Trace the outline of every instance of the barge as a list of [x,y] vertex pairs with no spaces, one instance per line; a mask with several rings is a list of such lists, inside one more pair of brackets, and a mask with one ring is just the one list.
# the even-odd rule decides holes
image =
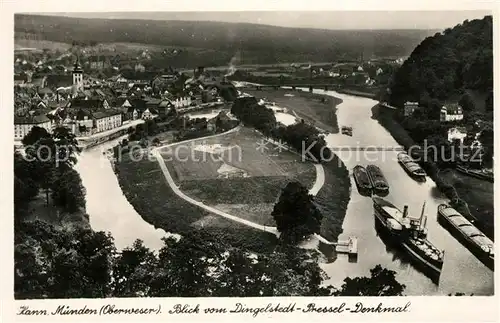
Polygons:
[[445,204],[440,204],[438,207],[438,221],[442,225],[453,235],[490,269],[494,271],[494,244],[492,240],[487,237],[475,226],[461,214],[453,208]]
[[374,165],[369,165],[365,168],[368,174],[374,189],[377,192],[384,193],[388,193],[389,191],[389,186],[387,181],[385,177],[379,167]]
[[373,185],[367,171],[364,167],[358,165],[353,168],[353,175],[357,185],[358,185],[358,189],[366,191],[371,190],[372,190],[373,186]]
[[403,212],[394,205],[386,200],[379,197],[372,197],[375,213],[376,220],[393,241],[399,245],[409,256],[415,265],[419,267],[435,282],[439,280],[444,260],[444,251],[440,250],[427,239],[427,232],[426,225],[427,217],[424,217],[425,203],[423,207],[421,215],[419,219],[408,217],[408,208],[405,204]]
[[403,167],[408,174],[414,178],[420,180],[425,180],[425,179],[427,175],[426,173],[419,164],[414,161],[408,154],[404,152],[400,152],[397,156],[399,164]]
[[493,172],[482,170],[471,169],[460,165],[456,165],[456,170],[466,175],[477,178],[483,180],[488,181],[493,183],[494,181],[494,177]]

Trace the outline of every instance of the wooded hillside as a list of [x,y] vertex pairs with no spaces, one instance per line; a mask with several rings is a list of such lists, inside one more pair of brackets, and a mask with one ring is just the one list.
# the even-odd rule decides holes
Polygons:
[[434,32],[425,30],[331,30],[290,28],[243,23],[211,22],[108,19],[93,19],[17,14],[15,18],[15,34],[28,34],[39,35],[45,40],[69,43],[76,42],[99,43],[122,42],[153,44],[165,46],[178,46],[188,50],[193,49],[216,50],[224,59],[224,63],[214,62],[224,65],[238,52],[242,63],[253,64],[261,64],[283,62],[326,62],[339,59],[358,59],[362,57],[368,58],[372,56],[406,56],[424,38]]
[[[396,73],[390,89],[390,101],[393,105],[400,106],[406,101],[418,101],[424,106],[429,105],[431,100],[448,101],[456,100],[468,90],[485,93],[490,93],[493,88],[493,39],[492,16],[486,16],[482,19],[468,21],[426,38],[414,49],[410,56]],[[486,101],[486,109],[492,108],[492,101],[490,97],[491,102]]]

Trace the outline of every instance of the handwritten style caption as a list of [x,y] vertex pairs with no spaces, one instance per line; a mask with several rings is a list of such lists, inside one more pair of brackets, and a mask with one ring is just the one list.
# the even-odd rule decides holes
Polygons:
[[35,309],[28,306],[20,306],[16,315],[35,316],[84,315],[157,315],[162,314],[173,315],[226,314],[244,314],[256,317],[260,314],[283,313],[312,313],[327,314],[358,313],[362,314],[369,313],[397,313],[410,312],[410,301],[403,305],[390,305],[386,306],[379,302],[378,304],[368,305],[361,302],[356,302],[350,305],[344,302],[334,306],[326,306],[313,303],[304,304],[304,306],[298,305],[295,302],[286,304],[276,303],[269,303],[263,306],[257,307],[251,307],[241,303],[236,303],[231,307],[204,307],[199,304],[177,304],[164,311],[159,303],[156,307],[144,308],[121,308],[112,304],[107,304],[97,308],[92,308],[87,306],[79,307],[73,307],[66,305],[59,305],[54,309]]

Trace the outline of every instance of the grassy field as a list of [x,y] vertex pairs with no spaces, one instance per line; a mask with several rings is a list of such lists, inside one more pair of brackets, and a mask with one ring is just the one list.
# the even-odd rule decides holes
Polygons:
[[[248,128],[242,128],[237,132],[215,138],[204,140],[197,140],[189,144],[184,148],[191,148],[191,152],[186,149],[177,150],[175,146],[162,152],[168,168],[180,189],[189,196],[228,213],[265,225],[274,224],[270,215],[272,208],[282,189],[289,181],[296,180],[302,183],[305,187],[311,188],[316,178],[316,170],[311,163],[301,161],[299,155],[286,151],[274,151],[272,144],[268,144],[269,150],[265,151],[257,151],[257,142],[264,138],[257,132]],[[192,150],[200,144],[229,146],[234,148],[219,154],[220,160],[215,160],[213,154]],[[218,171],[222,165],[230,165],[246,176],[221,177]],[[172,160],[173,156],[177,156],[176,160]]]
[[[332,133],[338,133],[339,131],[336,113],[336,106],[342,102],[340,99],[328,96],[301,91],[297,91],[280,89],[281,90],[263,90],[259,91],[249,90],[244,91],[258,98],[266,98],[267,100],[275,102],[279,106],[285,107],[294,112],[301,118],[318,127]],[[322,101],[323,98],[325,102]]]
[[344,164],[336,156],[330,161],[323,164],[325,175],[325,184],[318,193],[315,198],[316,203],[323,216],[321,228],[321,235],[327,239],[332,241],[336,241],[338,237],[342,232],[342,227],[350,197],[351,184],[348,171]]
[[278,241],[274,235],[253,229],[210,213],[179,198],[171,189],[167,183],[156,161],[145,160],[138,162],[134,162],[124,157],[116,166],[117,174],[122,189],[127,198],[142,217],[149,223],[170,232],[182,234],[194,229],[208,230],[215,235],[233,246],[258,252],[272,250]]

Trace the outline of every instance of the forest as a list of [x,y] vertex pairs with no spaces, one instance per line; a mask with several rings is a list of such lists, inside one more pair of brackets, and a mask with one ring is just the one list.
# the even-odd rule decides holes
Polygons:
[[[390,86],[389,101],[393,106],[401,106],[406,101],[418,101],[422,105],[427,107],[433,104],[436,99],[440,102],[453,101],[458,102],[459,98],[468,90],[491,93],[493,89],[493,27],[492,16],[487,16],[482,19],[466,21],[452,28],[448,28],[442,32],[426,38],[414,49],[410,56],[396,73]],[[492,109],[492,102],[486,102],[488,107]]]

